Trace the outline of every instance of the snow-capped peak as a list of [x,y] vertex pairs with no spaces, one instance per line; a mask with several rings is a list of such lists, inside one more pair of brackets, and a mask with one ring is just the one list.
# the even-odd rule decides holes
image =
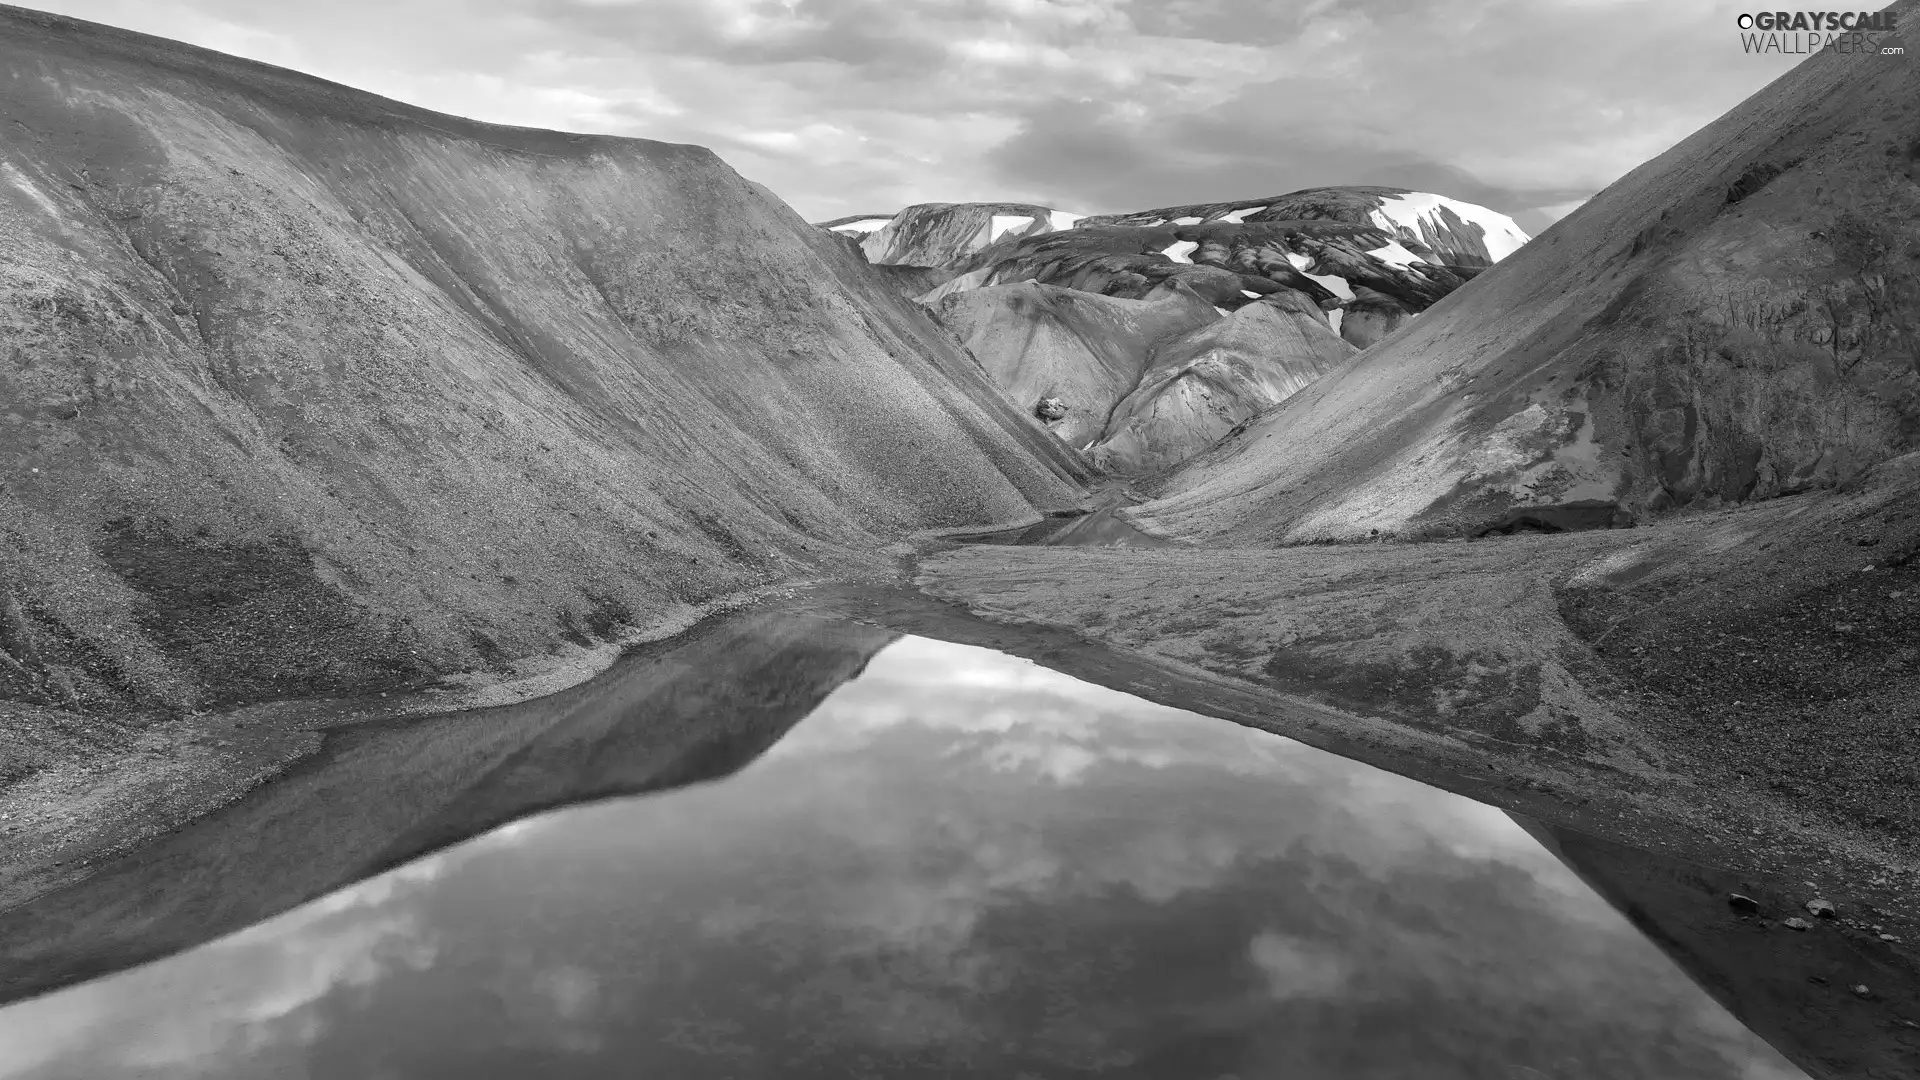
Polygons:
[[1380,207],[1370,213],[1373,224],[1394,234],[1404,234],[1429,246],[1436,246],[1432,241],[1447,225],[1439,212],[1444,208],[1463,221],[1480,227],[1490,260],[1498,263],[1530,239],[1510,217],[1477,205],[1430,193],[1412,192],[1402,195],[1385,197]]

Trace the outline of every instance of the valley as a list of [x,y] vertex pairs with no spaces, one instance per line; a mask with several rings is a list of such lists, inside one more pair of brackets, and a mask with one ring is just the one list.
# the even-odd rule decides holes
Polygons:
[[716,781],[749,767],[901,636],[991,650],[1101,688],[1270,733],[1508,812],[1723,1005],[1811,1077],[1907,1075],[1920,1068],[1920,285],[1920,68],[1816,55],[1532,237],[1500,212],[1436,192],[1361,184],[1100,214],[1023,202],[923,203],[812,224],[704,147],[466,121],[255,61],[7,5],[0,10],[0,788],[0,991],[23,998],[195,947],[534,814]]

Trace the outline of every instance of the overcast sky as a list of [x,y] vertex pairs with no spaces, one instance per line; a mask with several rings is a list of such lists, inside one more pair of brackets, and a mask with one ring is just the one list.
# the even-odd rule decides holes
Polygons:
[[1754,5],[1690,0],[40,0],[34,5],[291,67],[430,108],[491,121],[705,144],[814,221],[926,201],[1021,200],[1087,213],[1276,194],[1322,184],[1391,183],[1466,198],[1514,215],[1534,233],[1622,173],[1714,118],[1788,68],[1794,58],[1743,54],[1733,18]]

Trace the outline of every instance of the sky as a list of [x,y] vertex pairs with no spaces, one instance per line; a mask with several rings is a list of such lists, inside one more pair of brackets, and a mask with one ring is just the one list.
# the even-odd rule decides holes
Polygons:
[[1753,6],[1693,0],[272,0],[40,0],[30,5],[279,64],[437,110],[495,122],[703,144],[814,221],[932,201],[1021,200],[1086,214],[1273,195],[1321,184],[1387,184],[1437,192],[1505,211],[1534,234],[1613,180],[1722,113],[1784,71],[1797,58],[1744,54],[1733,20]]

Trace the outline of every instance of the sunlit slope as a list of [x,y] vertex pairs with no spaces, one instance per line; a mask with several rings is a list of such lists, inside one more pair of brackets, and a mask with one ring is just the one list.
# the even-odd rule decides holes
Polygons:
[[[1634,171],[1385,341],[1181,469],[1140,516],[1174,533],[1267,542],[1392,535],[1457,534],[1514,526],[1587,527],[1640,521],[1671,508],[1762,498],[1835,484],[1920,442],[1920,67],[1911,56],[1818,54],[1677,146]],[[1900,6],[1908,26],[1919,16],[1910,2]]]

